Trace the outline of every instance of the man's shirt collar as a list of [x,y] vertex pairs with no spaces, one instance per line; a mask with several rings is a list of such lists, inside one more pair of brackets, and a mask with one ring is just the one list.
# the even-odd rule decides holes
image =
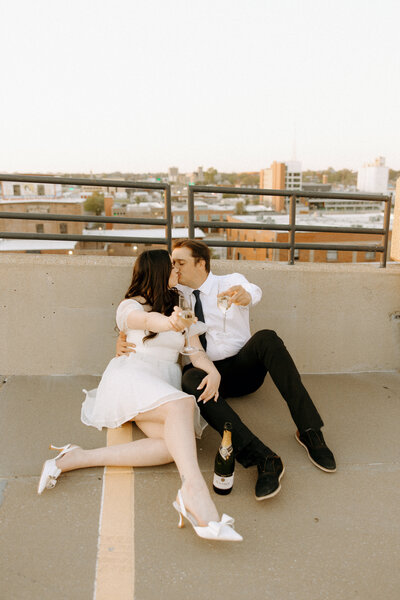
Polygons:
[[216,276],[210,271],[207,278],[203,283],[198,289],[203,293],[207,295],[209,295],[210,294],[216,279]]

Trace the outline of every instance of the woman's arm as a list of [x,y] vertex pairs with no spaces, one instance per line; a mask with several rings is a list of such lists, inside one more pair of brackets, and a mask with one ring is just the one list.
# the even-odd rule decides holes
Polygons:
[[173,313],[168,317],[159,313],[133,310],[129,314],[126,320],[126,323],[129,329],[144,330],[152,331],[156,333],[168,331],[182,331],[185,327],[185,322],[179,317],[180,307],[175,307]]
[[221,377],[213,362],[209,359],[204,350],[199,339],[198,335],[190,337],[190,345],[198,348],[198,352],[189,356],[194,367],[198,368],[206,372],[207,374],[199,384],[198,389],[204,389],[197,402],[203,401],[205,403],[213,398],[216,403],[219,395],[219,388]]
[[[126,318],[119,322],[117,321],[119,327],[126,327],[130,329],[140,329],[152,331],[156,333],[170,330],[177,331],[181,331],[185,328],[185,324],[179,316],[180,311],[179,307],[175,307],[173,313],[168,317],[159,313],[145,311],[131,310]],[[130,353],[135,351],[135,344],[128,343],[126,333],[120,329],[116,344],[116,356],[128,355]]]

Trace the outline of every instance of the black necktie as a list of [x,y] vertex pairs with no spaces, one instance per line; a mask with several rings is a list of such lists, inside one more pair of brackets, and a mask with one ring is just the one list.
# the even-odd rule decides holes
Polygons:
[[[200,290],[194,290],[193,293],[196,299],[194,310],[195,315],[198,319],[198,321],[202,321],[204,323],[205,321],[204,316],[203,309],[200,297]],[[199,335],[199,339],[205,351],[207,347],[206,335],[204,332],[203,334]]]

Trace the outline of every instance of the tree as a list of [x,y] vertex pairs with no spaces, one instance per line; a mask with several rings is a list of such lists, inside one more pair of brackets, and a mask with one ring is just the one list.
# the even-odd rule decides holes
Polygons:
[[100,192],[94,191],[87,199],[84,204],[84,209],[88,212],[94,213],[99,216],[104,210],[104,194]]
[[247,187],[258,186],[259,184],[259,177],[260,177],[258,172],[254,173],[240,173],[238,176],[240,185]]
[[246,214],[245,213],[245,209],[244,204],[242,201],[238,201],[240,202],[237,202],[235,210],[235,214],[240,215]]
[[204,183],[207,185],[215,183],[215,178],[218,173],[218,172],[215,168],[211,167],[204,173]]
[[327,175],[328,183],[333,184],[340,184],[348,186],[356,185],[357,179],[357,173],[348,169],[343,169],[336,171],[331,167],[321,171],[314,171],[310,170],[306,171],[303,171],[303,181],[305,182],[309,181],[314,182],[322,182],[323,175]]
[[135,203],[138,204],[143,203],[141,202],[146,202],[148,198],[144,195],[136,195],[134,198]]
[[221,173],[221,176],[223,180],[227,180],[231,186],[235,186],[238,181],[238,174],[236,173]]

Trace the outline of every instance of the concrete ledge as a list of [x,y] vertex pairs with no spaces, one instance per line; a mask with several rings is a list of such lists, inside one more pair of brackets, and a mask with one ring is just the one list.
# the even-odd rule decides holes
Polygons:
[[[400,265],[392,264],[382,270],[375,264],[298,264],[291,266],[280,263],[264,263],[253,261],[213,261],[212,268],[217,275],[236,270],[263,289],[263,300],[252,312],[251,323],[253,331],[265,328],[277,331],[292,354],[301,372],[323,373],[397,370],[400,360]],[[1,375],[101,374],[114,352],[116,336],[115,328],[115,310],[130,282],[132,259],[123,257],[32,255],[10,255],[0,256],[0,335],[3,342],[0,351],[0,371]]]

